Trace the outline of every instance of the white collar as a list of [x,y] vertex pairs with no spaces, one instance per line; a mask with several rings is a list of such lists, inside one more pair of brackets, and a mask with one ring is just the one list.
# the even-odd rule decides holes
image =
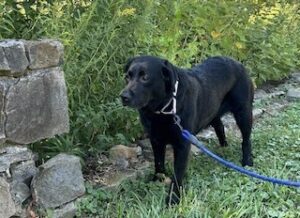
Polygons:
[[[156,114],[163,114],[168,115],[173,114],[171,115],[176,115],[176,98],[178,86],[178,79],[175,83],[175,88],[172,94],[173,94],[172,97],[160,111],[155,111]],[[169,106],[172,102],[173,102],[171,111],[165,111]]]

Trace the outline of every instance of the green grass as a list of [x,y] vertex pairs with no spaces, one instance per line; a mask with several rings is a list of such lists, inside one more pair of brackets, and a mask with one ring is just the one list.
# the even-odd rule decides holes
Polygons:
[[[247,177],[229,169],[225,168],[206,156],[202,155],[191,159],[185,183],[186,187],[182,202],[177,206],[170,208],[165,207],[164,200],[167,189],[163,184],[147,182],[149,178],[142,178],[138,181],[126,182],[116,191],[106,191],[89,187],[87,197],[79,203],[79,217],[186,217],[289,217],[300,217],[300,189],[275,185]],[[253,135],[253,148],[255,159],[255,166],[250,169],[269,176],[300,181],[300,128],[299,117],[300,103],[293,103],[286,110],[272,117],[266,115],[255,124]],[[240,154],[240,139],[229,132],[229,148],[220,148],[215,140],[206,144],[212,150],[226,159],[239,164]]]

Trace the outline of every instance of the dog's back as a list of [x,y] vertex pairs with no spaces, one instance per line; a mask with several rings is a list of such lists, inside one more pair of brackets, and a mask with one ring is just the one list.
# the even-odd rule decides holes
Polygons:
[[[225,113],[230,112],[235,113],[243,108],[250,108],[246,110],[252,110],[253,92],[253,85],[249,76],[244,66],[240,63],[232,59],[225,57],[210,57],[201,64],[189,69],[181,71],[181,74],[185,74],[183,81],[188,81],[181,85],[186,89],[191,91],[191,95],[187,90],[187,95],[191,97],[186,99],[189,105],[194,105],[194,108],[189,108],[189,110],[194,110],[196,115],[192,131],[196,133],[205,127],[211,124],[211,122],[216,118],[220,118]],[[198,102],[195,104],[192,102]]]

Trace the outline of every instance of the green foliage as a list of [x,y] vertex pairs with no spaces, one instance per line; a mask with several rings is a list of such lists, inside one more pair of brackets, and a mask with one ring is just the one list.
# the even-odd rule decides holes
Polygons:
[[49,38],[56,38],[62,41],[65,47],[65,59],[64,70],[68,88],[71,131],[69,135],[50,140],[46,140],[35,145],[50,154],[63,150],[68,152],[83,153],[87,151],[104,150],[113,143],[126,143],[140,137],[141,131],[137,113],[129,109],[121,107],[118,97],[123,85],[123,65],[129,57],[140,54],[150,54],[162,56],[183,67],[189,67],[212,55],[224,55],[231,56],[241,61],[248,67],[255,82],[259,84],[267,80],[277,80],[286,77],[292,69],[299,69],[300,63],[300,42],[299,38],[300,30],[300,22],[299,3],[292,1],[271,0],[267,1],[247,0],[248,1],[224,0],[191,0],[187,1],[151,0],[140,1],[134,0],[69,0],[43,0],[39,1],[23,0],[14,1],[10,0],[0,1],[0,38],[22,38],[26,39]]
[[[166,218],[171,217],[253,217],[257,218],[264,217],[288,217],[295,218],[300,216],[299,207],[300,197],[298,188],[275,185],[250,178],[220,165],[205,155],[201,155],[191,160],[186,181],[186,187],[182,202],[177,206],[170,208],[165,207],[164,200],[167,190],[161,183],[148,182],[144,179],[125,183],[116,191],[106,191],[102,189],[88,188],[88,195],[79,204],[78,217],[162,217]],[[274,117],[265,117],[256,124],[254,131],[253,145],[255,166],[251,169],[268,176],[299,181],[300,177],[300,132],[299,117],[300,103],[294,103],[284,111],[279,113]],[[208,143],[208,147],[226,159],[238,164],[240,155],[240,138],[232,133],[229,138],[229,147],[221,148],[216,140]]]

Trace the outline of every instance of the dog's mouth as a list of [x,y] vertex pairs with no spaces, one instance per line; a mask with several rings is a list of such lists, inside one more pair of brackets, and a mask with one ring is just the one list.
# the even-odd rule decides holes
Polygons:
[[137,98],[133,97],[127,98],[125,96],[125,98],[121,96],[122,105],[125,106],[135,109],[139,110],[140,109],[146,107],[148,103],[148,101],[146,101],[146,98]]
[[138,109],[138,110],[145,107],[149,104],[150,95],[149,94],[151,93],[148,93],[144,90],[140,90],[137,92],[131,91],[133,90],[127,89],[125,88],[120,94],[121,101],[123,105],[123,106],[127,106],[132,108],[134,109]]

